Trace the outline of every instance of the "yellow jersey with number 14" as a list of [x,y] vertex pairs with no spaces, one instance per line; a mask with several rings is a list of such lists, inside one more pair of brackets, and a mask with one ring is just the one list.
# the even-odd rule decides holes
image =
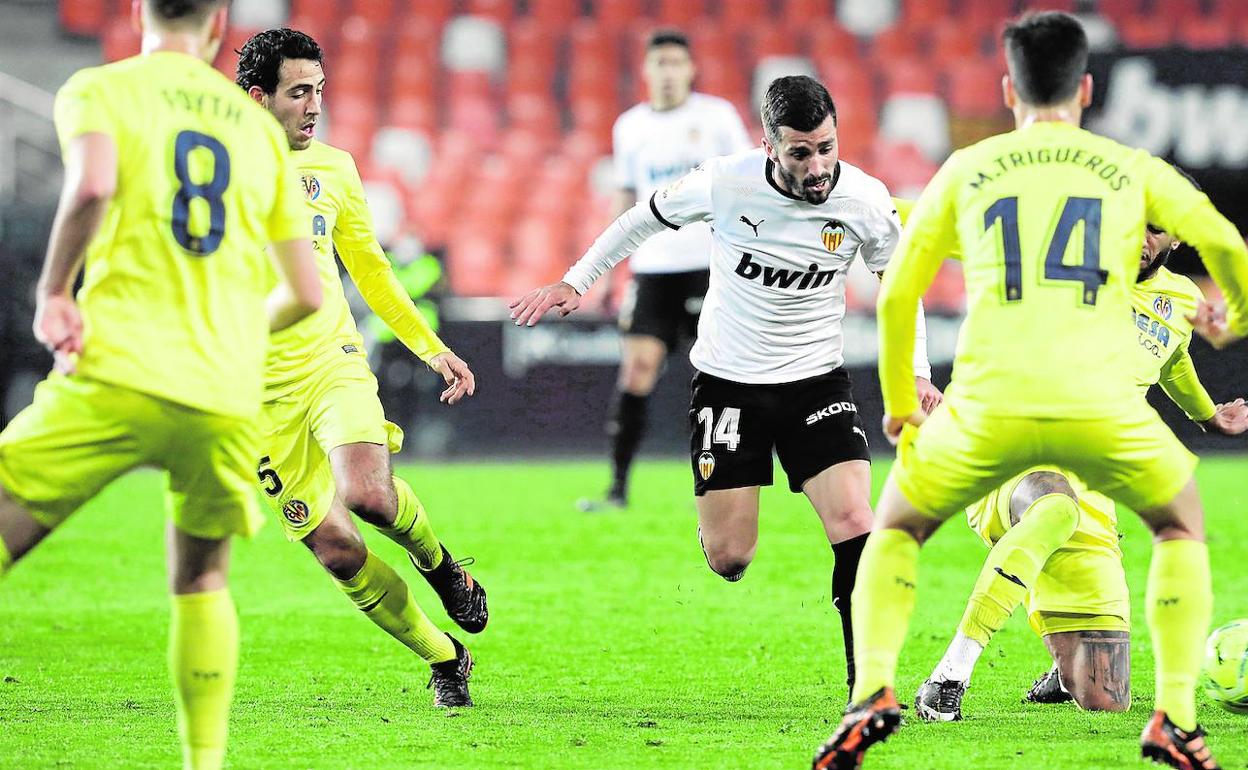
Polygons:
[[292,153],[307,204],[303,214],[305,233],[311,235],[323,289],[322,307],[311,316],[273,335],[266,368],[266,401],[286,394],[333,358],[355,353],[363,354],[363,343],[346,299],[335,255],[343,262],[366,302],[395,332],[399,339],[424,361],[448,349],[428,325],[393,272],[389,260],[376,240],[362,182],[351,154],[315,140],[304,150]]
[[117,146],[117,190],[86,253],[84,283],[77,297],[84,319],[84,351],[76,367],[82,376],[133,389],[206,412],[242,417],[253,417],[260,408],[264,359],[269,337],[265,303],[267,278],[272,272],[263,250],[265,244],[306,237],[303,212],[287,142],[274,118],[206,62],[180,53],[158,52],[79,71],[57,93],[54,119],[63,150],[76,137],[90,133],[107,134]]
[[1146,221],[1153,223],[1195,247],[1228,297],[1231,328],[1248,333],[1248,249],[1238,232],[1201,193],[1164,161],[1063,122],[1039,122],[958,151],[949,158],[917,201],[884,281],[879,300],[881,346],[880,371],[887,413],[902,416],[919,408],[912,378],[913,314],[919,298],[947,254],[961,252],[969,312],[960,333],[948,399],[960,408],[1019,417],[1081,419],[1102,417],[1140,408],[1129,347],[1132,297]]

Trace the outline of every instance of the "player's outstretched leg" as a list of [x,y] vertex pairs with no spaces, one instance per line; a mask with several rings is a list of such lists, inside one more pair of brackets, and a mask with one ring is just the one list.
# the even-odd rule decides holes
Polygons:
[[918,512],[901,493],[891,474],[879,499],[876,527],[868,538],[859,567],[853,598],[853,622],[857,679],[848,708],[840,725],[828,741],[819,748],[813,766],[816,770],[857,768],[868,748],[894,732],[901,721],[893,691],[896,664],[914,606],[917,580],[917,566],[920,544],[939,526],[939,522]]
[[1047,471],[1037,471],[1026,476],[1018,482],[1011,497],[1011,527],[992,549],[982,568],[955,636],[942,659],[916,696],[916,713],[925,721],[956,721],[962,719],[961,703],[977,661],[994,634],[1001,628],[1035,583],[1048,558],[1073,535],[1078,525],[1080,515],[1073,489],[1062,475]]
[[1194,480],[1190,480],[1174,500],[1158,509],[1141,511],[1141,516],[1154,531],[1155,540],[1146,593],[1146,616],[1153,643],[1155,663],[1155,714],[1141,736],[1141,751],[1146,758],[1184,770],[1213,770],[1217,765],[1205,743],[1203,731],[1196,722],[1195,689],[1212,608],[1212,595],[1207,546],[1204,541],[1203,512]]

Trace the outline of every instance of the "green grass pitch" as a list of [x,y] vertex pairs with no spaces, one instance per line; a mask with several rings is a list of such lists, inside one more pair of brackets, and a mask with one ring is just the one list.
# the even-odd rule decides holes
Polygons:
[[[708,571],[697,543],[687,465],[673,461],[641,463],[635,478],[634,508],[626,514],[586,515],[573,511],[573,498],[600,490],[606,471],[601,465],[556,463],[433,465],[401,468],[431,512],[437,531],[457,556],[476,556],[474,572],[488,588],[493,618],[484,635],[466,638],[479,661],[472,684],[477,708],[448,714],[431,709],[426,667],[351,608],[301,546],[286,543],[274,521],[253,541],[236,545],[232,575],[243,628],[242,660],[231,724],[229,767],[336,770],[542,768],[807,768],[815,746],[827,737],[845,701],[839,625],[828,595],[832,557],[805,499],[774,488],[764,492],[759,554],[741,584],[728,584]],[[114,485],[12,572],[0,587],[0,768],[171,768],[179,762],[164,659],[167,618],[158,478],[141,473]],[[1125,547],[1135,609],[1133,707],[1124,715],[1083,714],[1068,706],[1023,706],[1019,697],[1047,664],[1043,649],[1018,612],[982,660],[965,704],[968,721],[945,725],[911,724],[867,759],[869,768],[1119,768],[1137,765],[1137,736],[1151,709],[1152,668],[1142,603],[1150,540],[1136,518],[1124,515]],[[985,552],[962,521],[954,520],[923,551],[919,602],[902,660],[898,694],[907,701],[945,648]],[[1245,459],[1209,458],[1199,470],[1208,513],[1216,595],[1215,623],[1248,615],[1248,501],[1243,483]],[[1224,768],[1248,768],[1248,718],[1223,713],[1201,698],[1200,714]],[[387,540],[370,535],[372,545],[411,579],[419,600],[442,627],[451,628],[432,594]],[[875,465],[877,485],[887,468]]]

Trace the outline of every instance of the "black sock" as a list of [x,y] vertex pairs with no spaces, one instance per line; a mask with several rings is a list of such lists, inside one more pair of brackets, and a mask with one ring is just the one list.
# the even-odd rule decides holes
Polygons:
[[649,396],[638,396],[619,391],[607,426],[607,433],[611,440],[611,456],[613,468],[612,490],[622,495],[626,494],[629,471],[644,432],[647,406]]
[[833,604],[840,614],[843,633],[847,675],[847,681],[852,691],[855,678],[855,671],[851,608],[851,597],[855,582],[855,578],[861,555],[869,533],[832,545],[835,560],[832,581],[832,590]]

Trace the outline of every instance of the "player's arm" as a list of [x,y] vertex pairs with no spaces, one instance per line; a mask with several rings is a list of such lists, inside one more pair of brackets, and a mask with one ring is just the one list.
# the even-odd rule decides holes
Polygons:
[[[879,214],[878,220],[871,229],[873,235],[863,245],[861,255],[868,266],[883,281],[886,267],[896,249],[901,233],[901,226],[904,220],[895,201],[881,187],[879,200],[874,201]],[[926,324],[924,311],[920,300],[914,320],[915,338],[913,360],[916,392],[923,412],[929,413],[944,400],[941,392],[931,383],[931,368],[926,346]]]
[[74,136],[64,147],[64,182],[36,292],[35,338],[55,354],[58,370],[73,371],[72,357],[82,352],[82,319],[73,296],[73,286],[81,268],[87,247],[95,235],[116,191],[118,163],[116,143],[110,134],[90,132]]
[[475,376],[467,364],[442,341],[413,302],[410,295],[395,274],[392,266],[376,238],[371,216],[357,169],[352,163],[343,209],[339,213],[333,234],[333,241],[339,256],[368,306],[395,334],[402,343],[433,370],[443,377],[447,386],[439,400],[452,404],[475,393]]
[[959,156],[956,152],[945,163],[916,202],[884,277],[877,303],[880,342],[879,351],[879,371],[885,407],[884,427],[890,441],[897,441],[904,423],[920,424],[924,417],[916,388],[914,361],[916,338],[915,320],[921,298],[934,279],[944,257],[957,247],[953,202],[955,191],[952,180]]
[[1226,297],[1226,308],[1209,303],[1202,303],[1196,314],[1188,319],[1198,333],[1216,347],[1222,348],[1248,336],[1248,247],[1236,227],[1215,208],[1208,198],[1166,162],[1156,158],[1149,158],[1144,167],[1146,211],[1147,221],[1156,223],[1168,232],[1195,248],[1215,282]]
[[1181,345],[1163,367],[1158,383],[1170,399],[1191,419],[1199,424],[1207,431],[1230,435],[1237,435],[1248,430],[1248,407],[1242,398],[1232,402],[1216,405],[1199,379],[1187,345]]
[[511,317],[517,325],[535,325],[548,310],[556,309],[562,318],[576,310],[582,297],[599,277],[636,251],[645,240],[667,228],[678,229],[686,223],[708,219],[711,211],[710,191],[711,173],[705,163],[676,182],[651,196],[647,201],[638,202],[611,224],[568,271],[560,282],[536,289],[510,303]]

